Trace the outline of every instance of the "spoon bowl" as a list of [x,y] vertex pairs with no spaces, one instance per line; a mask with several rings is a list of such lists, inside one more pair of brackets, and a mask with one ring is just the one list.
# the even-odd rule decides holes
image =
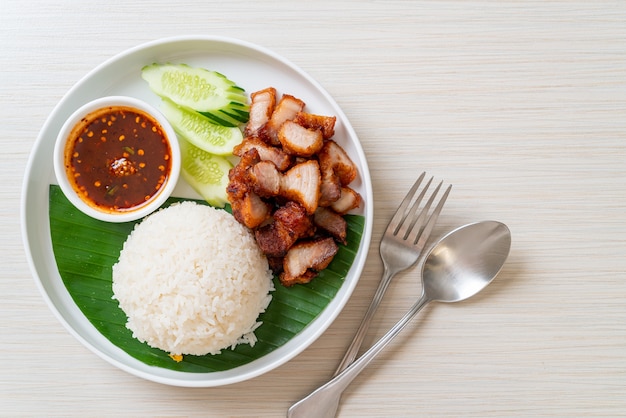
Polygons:
[[466,299],[476,294],[489,284],[499,273],[509,252],[511,244],[511,236],[508,227],[500,222],[490,221],[486,221],[463,226],[451,232],[442,238],[432,249],[422,267],[422,277],[425,295],[430,301],[449,302],[458,302]]
[[325,384],[289,408],[287,415],[289,418],[308,417],[331,418],[335,416],[341,395],[354,378],[367,366],[425,305],[432,301],[447,302],[456,302],[464,300],[478,293],[493,281],[502,268],[509,254],[511,243],[511,235],[507,226],[497,221],[484,221],[463,226],[447,234],[432,247],[422,267],[422,294],[403,318],[398,321],[384,336],[352,364]]

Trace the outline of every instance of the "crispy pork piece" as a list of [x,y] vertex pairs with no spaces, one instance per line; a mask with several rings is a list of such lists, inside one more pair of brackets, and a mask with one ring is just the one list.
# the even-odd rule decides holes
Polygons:
[[229,180],[234,181],[240,181],[245,182],[246,175],[248,168],[257,163],[261,161],[260,154],[256,148],[250,148],[239,154],[240,158],[238,164],[233,167],[229,172]]
[[334,129],[336,121],[336,117],[332,116],[326,116],[313,114],[300,111],[294,119],[295,122],[302,126],[312,130],[320,130],[322,133],[324,139],[327,140],[333,137],[335,132]]
[[286,286],[291,286],[298,283],[308,283],[316,276],[318,272],[326,268],[330,263],[338,251],[338,247],[333,238],[328,237],[313,241],[301,241],[294,245],[287,253],[283,262],[283,271],[279,277],[282,284]]
[[231,204],[233,216],[238,221],[247,227],[253,229],[257,227],[267,220],[271,215],[271,207],[265,202],[255,193],[249,190],[245,195],[234,204]]
[[251,101],[249,115],[249,120],[245,128],[244,133],[245,136],[257,136],[262,128],[266,125],[275,109],[276,101],[276,89],[272,87],[267,88],[251,94]]
[[307,270],[301,275],[297,277],[291,277],[285,272],[283,267],[282,271],[279,275],[279,279],[281,284],[286,287],[290,287],[297,284],[305,284],[311,282],[318,274],[318,272],[311,270]]
[[280,171],[285,171],[292,164],[292,158],[280,149],[276,147],[269,145],[259,138],[247,137],[240,144],[234,147],[233,154],[240,157],[246,152],[254,148],[257,150],[260,159],[264,161],[272,161]]
[[257,244],[261,250],[267,257],[274,258],[283,258],[291,246],[295,243],[295,239],[292,239],[285,229],[276,224],[276,221],[257,228],[254,232]]
[[269,161],[261,161],[248,168],[248,175],[251,188],[257,194],[262,197],[273,197],[278,195],[280,191],[281,178],[281,174],[278,170],[273,162]]
[[352,189],[348,187],[341,187],[341,197],[337,201],[333,202],[330,206],[334,211],[342,215],[346,213],[351,210],[359,207],[362,199],[359,193]]
[[229,183],[227,187],[227,193],[228,199],[232,206],[237,205],[237,202],[242,199],[249,190],[248,171],[249,167],[260,161],[258,153],[256,149],[251,149],[241,155],[239,163],[232,168],[231,168],[228,174],[229,179]]
[[255,236],[257,243],[264,254],[269,257],[284,257],[288,250],[295,244],[298,239],[311,236],[313,232],[313,226],[311,220],[304,207],[297,203],[293,202],[287,202],[284,206],[278,209],[274,214],[272,223],[259,227],[255,232]]
[[320,165],[321,178],[319,206],[324,207],[328,207],[338,200],[341,196],[341,183],[338,177],[332,169],[327,168],[322,170]]
[[274,274],[278,276],[282,273],[283,269],[283,263],[284,257],[267,257],[269,267]]
[[227,196],[232,209],[232,213],[236,220],[247,227],[252,229],[257,227],[267,220],[271,215],[271,207],[258,196],[250,187],[249,182],[248,169],[259,161],[259,156],[256,149],[252,149],[243,154],[238,164],[229,171],[229,183],[227,187]]
[[278,136],[278,131],[284,122],[295,118],[298,112],[302,111],[306,104],[301,100],[293,96],[286,94],[284,94],[281,98],[276,107],[269,120],[265,126],[264,133],[270,144],[275,145],[279,145]]
[[320,166],[321,175],[320,198],[319,205],[325,207],[330,206],[341,197],[341,187],[349,184],[356,178],[357,172],[356,166],[349,157],[343,148],[332,140],[327,140],[318,154]]
[[273,216],[274,220],[279,223],[287,229],[289,233],[295,236],[299,239],[305,237],[313,236],[313,224],[305,208],[301,205],[295,202],[290,201],[283,206],[276,210]]
[[330,234],[335,240],[345,245],[346,245],[347,229],[347,221],[339,214],[330,209],[322,207],[318,207],[313,217],[313,224]]
[[327,140],[318,155],[320,164],[320,169],[324,172],[333,171],[338,178],[342,186],[347,186],[357,177],[357,167],[342,147],[332,140]]
[[320,188],[321,178],[318,161],[314,160],[309,160],[305,162],[295,165],[284,174],[281,179],[281,196],[299,203],[303,205],[310,216],[314,213],[318,206],[320,194]]
[[322,147],[324,143],[322,134],[320,130],[312,130],[302,126],[292,121],[288,120],[282,124],[278,132],[278,138],[284,150],[290,154],[302,157],[310,157],[318,152]]

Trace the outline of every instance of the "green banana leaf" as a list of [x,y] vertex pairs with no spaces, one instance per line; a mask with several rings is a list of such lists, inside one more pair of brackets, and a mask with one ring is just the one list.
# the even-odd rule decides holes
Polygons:
[[[96,220],[77,210],[66,198],[58,186],[50,185],[49,212],[52,244],[58,271],[69,293],[81,311],[97,330],[114,344],[133,357],[149,365],[180,371],[204,373],[226,370],[240,366],[262,357],[288,342],[318,316],[335,296],[348,272],[357,252],[364,228],[364,216],[348,215],[348,245],[340,247],[332,263],[309,284],[285,288],[274,279],[276,289],[269,307],[258,319],[264,323],[254,332],[258,339],[254,347],[242,344],[233,349],[225,349],[218,355],[195,356],[185,355],[181,362],[174,362],[166,352],[148,346],[132,337],[132,332],[125,327],[127,317],[113,298],[111,273],[113,264],[117,262],[122,246],[136,223],[109,223]],[[165,206],[181,200],[170,197]]]

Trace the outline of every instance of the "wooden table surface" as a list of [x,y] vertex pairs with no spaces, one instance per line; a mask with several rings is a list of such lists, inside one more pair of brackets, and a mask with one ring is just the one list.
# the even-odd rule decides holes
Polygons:
[[[53,2],[26,0],[0,3],[0,136],[4,158],[0,168],[0,251],[4,265],[0,279],[0,416],[283,417],[288,407],[331,376],[369,303],[383,270],[377,248],[389,217],[418,173],[424,170],[455,186],[435,232],[440,235],[461,224],[486,219],[502,220],[512,230],[513,244],[509,260],[497,280],[478,297],[457,305],[431,304],[346,390],[339,417],[386,417],[625,416],[626,412],[626,3],[622,1],[369,1],[324,0],[301,3],[282,1],[77,1]],[[277,52],[309,73],[335,98],[355,128],[367,157],[373,183],[375,219],[370,255],[352,298],[332,326],[308,349],[279,368],[252,380],[218,388],[186,389],[147,382],[115,368],[81,345],[57,320],[38,291],[27,263],[20,230],[20,201],[25,168],[37,135],[56,104],[81,77],[110,57],[150,40],[179,35],[219,35],[250,41]],[[385,298],[365,343],[369,346],[402,316],[420,293],[417,268],[399,275]]]

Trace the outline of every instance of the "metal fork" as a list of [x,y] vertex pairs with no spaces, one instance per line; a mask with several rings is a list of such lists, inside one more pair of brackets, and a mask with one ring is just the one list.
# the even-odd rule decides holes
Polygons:
[[407,269],[415,264],[421,256],[426,243],[441,212],[452,186],[450,184],[429,217],[428,213],[443,183],[440,182],[420,212],[416,212],[433,180],[432,176],[415,200],[411,203],[427,173],[422,173],[413,185],[391,219],[383,235],[380,245],[380,254],[384,268],[382,277],[377,290],[369,307],[352,341],[334,375],[336,376],[354,361],[370,324],[371,320],[381,301],[393,277],[398,273]]
[[[384,268],[382,277],[377,290],[351,344],[347,350],[334,375],[338,375],[354,361],[369,327],[372,318],[377,309],[392,278],[398,273],[407,269],[415,264],[419,259],[427,241],[441,212],[452,186],[448,186],[429,217],[428,213],[443,183],[440,182],[423,207],[418,213],[419,207],[433,180],[432,176],[415,199],[415,196],[427,173],[422,173],[413,185],[391,219],[383,235],[380,245],[380,254]],[[341,394],[328,403],[324,417],[334,417],[338,408]],[[289,409],[287,417],[305,416],[299,414],[307,408],[299,404],[299,412]]]

